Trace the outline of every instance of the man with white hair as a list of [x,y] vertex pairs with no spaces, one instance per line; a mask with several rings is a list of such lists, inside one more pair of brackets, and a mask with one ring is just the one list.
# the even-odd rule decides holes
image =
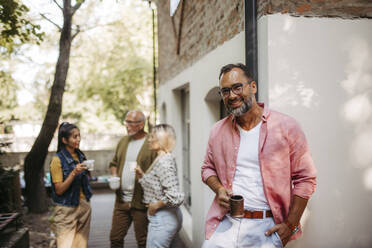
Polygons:
[[116,199],[113,214],[110,236],[111,247],[116,248],[120,248],[124,247],[124,239],[133,220],[134,225],[134,229],[138,247],[146,247],[147,228],[148,224],[147,213],[147,207],[142,203],[143,197],[143,190],[139,183],[135,173],[135,169],[137,165],[145,172],[156,157],[156,152],[150,151],[146,132],[144,131],[145,121],[145,116],[141,111],[135,110],[131,110],[126,115],[124,124],[127,130],[127,136],[123,137],[118,143],[114,157],[110,164],[110,171],[112,175],[120,177],[120,187],[116,192]]

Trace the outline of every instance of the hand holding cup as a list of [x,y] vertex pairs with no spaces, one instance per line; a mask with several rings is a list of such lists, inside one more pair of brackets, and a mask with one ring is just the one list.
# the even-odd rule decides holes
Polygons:
[[87,168],[84,163],[80,163],[76,165],[73,171],[77,174],[81,173],[82,172],[87,169]]
[[229,199],[232,194],[232,192],[224,187],[220,187],[217,192],[217,200],[219,205],[224,208],[229,209],[230,209],[230,204]]
[[94,160],[86,160],[84,161],[83,162],[83,163],[89,171],[93,171],[94,169]]

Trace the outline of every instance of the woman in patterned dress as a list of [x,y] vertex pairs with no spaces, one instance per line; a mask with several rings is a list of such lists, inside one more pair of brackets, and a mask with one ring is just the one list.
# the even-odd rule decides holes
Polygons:
[[147,240],[147,248],[170,247],[175,236],[182,226],[182,214],[179,208],[184,199],[184,194],[180,192],[177,174],[177,168],[175,158],[171,153],[176,144],[176,138],[174,130],[170,125],[165,124],[161,124],[154,127],[151,133],[149,141],[151,150],[157,151],[158,156],[146,172],[144,172],[137,166],[136,171],[144,192],[143,202],[148,205],[148,216],[149,222]]

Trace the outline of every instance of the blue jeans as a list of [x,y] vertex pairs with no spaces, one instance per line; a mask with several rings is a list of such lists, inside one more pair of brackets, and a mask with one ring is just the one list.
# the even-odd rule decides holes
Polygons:
[[175,236],[182,226],[182,214],[179,208],[175,207],[176,208],[165,208],[158,210],[154,216],[148,215],[149,222],[148,229],[147,241],[146,248],[166,248],[171,247],[171,244]]
[[209,240],[205,240],[203,244],[202,248],[244,248],[248,247],[261,248],[263,247],[268,248],[282,248],[283,246],[281,240],[276,232],[269,236],[265,236],[265,232],[271,228],[275,225],[273,218],[256,219],[238,218],[234,218],[229,215],[226,215],[221,222]]

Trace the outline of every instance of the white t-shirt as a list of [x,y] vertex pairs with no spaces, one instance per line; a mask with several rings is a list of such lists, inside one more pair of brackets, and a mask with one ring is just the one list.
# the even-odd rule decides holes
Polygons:
[[270,208],[264,193],[261,173],[258,156],[259,144],[259,134],[261,125],[261,121],[257,126],[252,129],[247,131],[238,126],[240,133],[240,144],[237,159],[236,170],[233,182],[233,193],[235,194],[242,195],[244,199],[244,208],[247,210],[269,210]]
[[136,160],[139,152],[144,142],[145,138],[141,138],[143,139],[133,140],[133,139],[129,142],[126,155],[126,160],[125,160],[122,172],[122,182],[123,200],[126,202],[131,202],[133,197],[134,186],[135,180],[135,169],[137,164]]

